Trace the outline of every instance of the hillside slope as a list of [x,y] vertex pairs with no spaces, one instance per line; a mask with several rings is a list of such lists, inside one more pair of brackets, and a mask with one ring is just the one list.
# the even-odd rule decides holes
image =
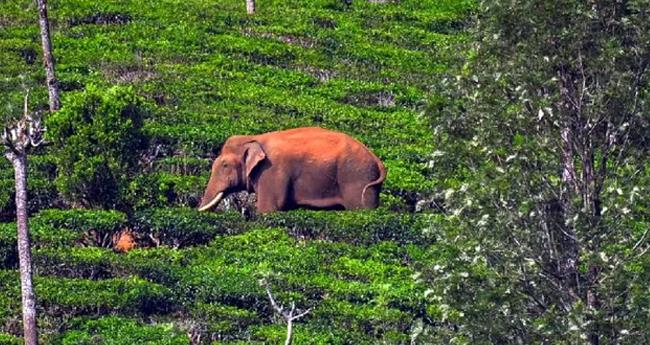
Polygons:
[[[446,63],[447,50],[459,36],[471,1],[393,1],[384,4],[356,1],[349,7],[342,1],[258,1],[258,14],[247,16],[243,1],[49,1],[58,77],[63,88],[64,102],[91,84],[100,89],[118,85],[131,88],[149,102],[153,110],[143,125],[151,141],[139,175],[142,199],[134,213],[114,211],[46,210],[63,205],[53,182],[57,167],[46,149],[33,156],[29,180],[31,210],[38,213],[33,223],[40,323],[47,344],[129,344],[148,341],[158,344],[207,343],[279,343],[284,337],[284,326],[274,314],[258,279],[267,278],[281,302],[316,308],[296,325],[296,343],[342,344],[383,343],[408,343],[423,322],[435,325],[438,307],[425,299],[426,286],[418,279],[418,272],[436,265],[426,248],[436,239],[431,223],[440,217],[434,214],[408,214],[417,200],[428,200],[436,191],[428,164],[434,145],[427,119],[421,115],[433,84]],[[306,125],[316,125],[344,131],[364,142],[384,161],[389,173],[382,197],[385,206],[376,211],[336,213],[298,211],[246,220],[234,212],[200,215],[193,211],[207,179],[210,158],[229,135],[257,133]],[[0,3],[0,100],[3,114],[19,114],[24,88],[32,89],[31,107],[44,109],[46,102],[35,9],[31,1],[8,0]],[[5,292],[0,299],[0,344],[20,334],[14,226],[0,223],[0,284]],[[13,173],[7,161],[0,162],[0,207],[7,222],[12,214]],[[112,237],[126,228],[134,232],[140,248],[124,255],[110,251]]]

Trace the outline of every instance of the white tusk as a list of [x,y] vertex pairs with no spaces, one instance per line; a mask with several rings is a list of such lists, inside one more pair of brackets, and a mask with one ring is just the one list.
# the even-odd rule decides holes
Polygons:
[[223,192],[219,192],[216,197],[211,200],[208,204],[198,209],[200,211],[205,211],[211,208],[217,204],[221,199],[224,193]]

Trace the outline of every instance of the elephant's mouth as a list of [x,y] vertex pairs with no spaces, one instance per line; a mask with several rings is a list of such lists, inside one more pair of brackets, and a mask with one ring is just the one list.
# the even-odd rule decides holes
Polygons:
[[201,211],[205,211],[210,209],[217,205],[222,198],[224,193],[222,192],[220,192],[210,201],[202,206],[200,206],[198,210]]

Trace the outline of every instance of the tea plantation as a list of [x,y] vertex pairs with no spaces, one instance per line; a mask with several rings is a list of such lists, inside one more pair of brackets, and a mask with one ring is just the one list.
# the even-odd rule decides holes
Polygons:
[[[341,1],[337,0],[291,1],[259,0],[257,14],[246,15],[243,0],[92,1],[88,0],[53,0],[48,3],[64,109],[47,120],[51,144],[30,155],[28,187],[40,337],[45,344],[275,344],[285,341],[285,322],[274,311],[260,282],[265,280],[280,304],[314,309],[294,325],[294,344],[418,344],[425,328],[430,343],[438,330],[449,330],[445,306],[431,300],[421,272],[433,269],[455,253],[436,245],[440,229],[450,224],[437,201],[441,194],[430,163],[435,146],[428,118],[423,115],[433,85],[447,66],[453,43],[463,39],[464,19],[472,9],[472,0]],[[343,131],[361,140],[383,160],[388,170],[380,209],[356,212],[296,211],[255,216],[244,197],[228,200],[230,206],[216,213],[198,213],[195,209],[208,177],[210,163],[227,137],[312,125]],[[8,0],[0,2],[0,104],[2,115],[20,114],[25,89],[31,89],[30,106],[35,110],[48,108],[34,1]],[[22,331],[14,215],[13,172],[7,159],[0,163],[0,344],[20,344]],[[126,229],[135,236],[137,247],[122,254],[112,250],[117,235]]]

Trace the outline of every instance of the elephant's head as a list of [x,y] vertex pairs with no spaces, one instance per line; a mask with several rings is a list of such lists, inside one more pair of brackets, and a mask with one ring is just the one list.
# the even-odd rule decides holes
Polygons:
[[198,209],[200,211],[206,211],[216,206],[223,197],[229,193],[252,188],[251,174],[255,168],[266,158],[266,154],[259,142],[243,137],[232,137],[225,143],[219,156],[213,163],[209,180]]

